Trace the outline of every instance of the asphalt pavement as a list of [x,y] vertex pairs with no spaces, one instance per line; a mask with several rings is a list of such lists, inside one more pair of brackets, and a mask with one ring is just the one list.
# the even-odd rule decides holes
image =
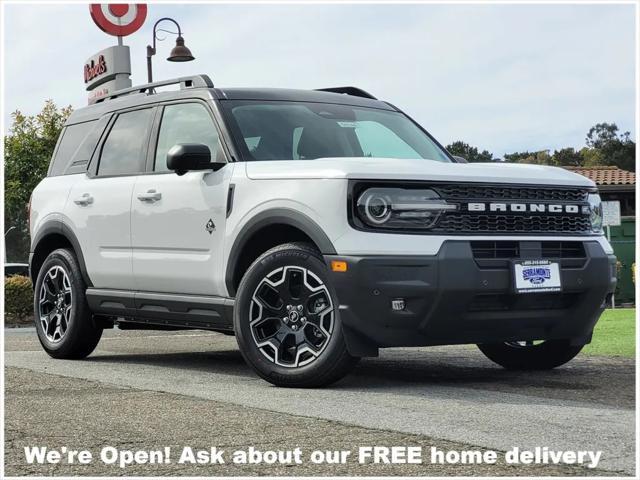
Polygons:
[[275,388],[257,377],[243,362],[233,337],[207,332],[156,332],[106,331],[97,350],[84,361],[51,360],[40,348],[33,329],[5,329],[6,474],[113,474],[116,468],[102,465],[24,465],[23,446],[44,443],[53,447],[72,442],[78,449],[116,443],[119,448],[152,448],[166,445],[241,446],[318,449],[353,449],[369,445],[415,445],[448,449],[491,449],[499,451],[545,447],[554,450],[599,450],[603,453],[597,470],[575,465],[516,467],[499,462],[495,465],[362,465],[352,462],[343,465],[259,466],[225,466],[143,465],[128,467],[127,474],[256,475],[320,475],[633,475],[635,468],[635,363],[633,359],[580,356],[564,367],[549,372],[527,373],[508,372],[490,363],[474,346],[383,350],[379,358],[364,359],[350,376],[327,389],[301,390]]

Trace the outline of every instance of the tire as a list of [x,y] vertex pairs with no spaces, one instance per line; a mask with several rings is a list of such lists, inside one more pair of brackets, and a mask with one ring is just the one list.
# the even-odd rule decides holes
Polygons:
[[38,273],[34,293],[34,315],[36,331],[43,349],[53,358],[66,359],[82,359],[89,355],[96,347],[101,337],[103,329],[94,323],[86,298],[86,285],[83,279],[78,262],[73,251],[66,249],[57,249],[48,255]]
[[239,348],[246,362],[264,379],[277,386],[302,388],[321,387],[335,382],[349,373],[359,359],[350,355],[347,350],[341,326],[337,298],[321,256],[316,250],[303,243],[291,243],[275,247],[264,253],[249,267],[239,286],[234,309],[234,327]]
[[491,344],[479,344],[478,347],[489,359],[508,370],[547,370],[555,368],[568,362],[576,356],[582,349],[584,345],[571,345],[568,340],[548,340],[536,345],[521,345],[525,342],[514,342]]

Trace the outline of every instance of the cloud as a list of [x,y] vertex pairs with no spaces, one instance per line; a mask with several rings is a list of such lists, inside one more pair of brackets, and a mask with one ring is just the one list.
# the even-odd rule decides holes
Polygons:
[[[196,57],[196,62],[177,64],[164,61],[173,44],[172,36],[159,44],[154,63],[154,78],[166,78],[194,73],[208,73],[218,86],[264,86],[310,88],[354,84],[402,108],[446,144],[459,138],[501,156],[509,151],[548,149],[583,145],[586,131],[596,122],[615,122],[624,130],[635,131],[634,114],[635,96],[634,5],[169,5],[151,4],[146,26],[125,41],[131,46],[134,84],[146,82],[145,47],[151,37],[152,20],[169,15],[180,21],[186,42]],[[5,6],[5,122],[15,108],[31,114],[38,111],[46,97],[78,108],[86,102],[82,74],[83,61],[93,53],[115,42],[92,24],[86,5],[52,5],[18,4]]]

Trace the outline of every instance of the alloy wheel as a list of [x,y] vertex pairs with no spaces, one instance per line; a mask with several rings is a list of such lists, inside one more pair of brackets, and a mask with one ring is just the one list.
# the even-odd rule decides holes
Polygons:
[[50,268],[45,275],[39,293],[39,318],[43,331],[50,342],[56,343],[62,340],[68,329],[71,318],[72,304],[72,292],[70,279],[64,269],[57,265]]
[[293,368],[307,365],[317,359],[328,344],[334,330],[335,316],[334,307],[328,289],[318,276],[308,269],[300,266],[285,266],[272,271],[260,281],[253,294],[249,311],[251,332],[254,342],[262,354],[272,362],[280,366]]

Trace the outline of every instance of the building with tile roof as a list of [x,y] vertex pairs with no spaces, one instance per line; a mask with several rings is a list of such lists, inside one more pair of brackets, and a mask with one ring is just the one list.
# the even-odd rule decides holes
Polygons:
[[583,175],[592,180],[597,184],[602,201],[619,201],[621,209],[621,225],[609,227],[607,234],[610,238],[611,243],[618,260],[618,283],[616,288],[615,297],[616,304],[625,305],[635,304],[635,284],[632,272],[635,260],[635,247],[636,243],[635,230],[635,173],[623,170],[615,166],[600,166],[596,167],[564,167],[570,170]]
[[594,181],[597,185],[601,196],[604,201],[613,201],[618,200],[621,204],[621,212],[623,216],[635,216],[635,195],[636,179],[635,172],[626,171],[614,166],[597,166],[595,167],[564,167],[567,169],[584,176]]

